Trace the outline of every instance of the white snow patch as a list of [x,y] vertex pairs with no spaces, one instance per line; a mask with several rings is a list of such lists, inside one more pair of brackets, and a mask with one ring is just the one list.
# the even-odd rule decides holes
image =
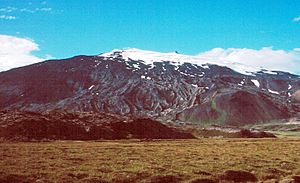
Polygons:
[[[99,55],[101,57],[115,58],[120,56],[126,61],[133,60],[138,61],[138,60],[142,61],[147,65],[151,65],[152,69],[154,66],[154,62],[162,62],[167,61],[171,62],[175,66],[181,65],[185,63],[189,63],[197,65],[202,67],[206,69],[210,69],[208,64],[213,64],[221,66],[225,66],[243,74],[252,75],[256,72],[261,71],[261,68],[258,68],[226,60],[219,60],[217,61],[209,56],[201,55],[196,56],[180,54],[173,52],[167,53],[163,53],[152,51],[143,50],[132,48],[131,49],[119,50],[113,50],[112,52],[106,53]],[[271,72],[273,74],[277,74],[272,72]]]
[[133,67],[137,69],[140,69],[140,66],[137,64],[135,63],[131,65],[133,66]]
[[238,84],[239,86],[243,86],[245,82],[244,83],[244,79],[239,83]]
[[258,80],[252,79],[250,80],[254,83],[255,87],[256,85],[259,89],[260,85],[260,84]]
[[193,64],[192,65],[193,67],[197,69],[198,69],[197,65]]
[[193,84],[192,85],[192,86],[197,88],[198,86],[199,85]]
[[142,74],[141,78],[144,79],[147,77],[143,75]]
[[205,69],[209,69],[209,66],[206,64],[202,64],[202,67]]
[[94,86],[95,85],[92,85],[87,89],[91,90]]
[[180,74],[188,76],[189,75],[183,72],[179,71],[180,73]]
[[289,84],[288,89],[289,90],[293,87],[291,86],[293,85]]
[[95,62],[98,63],[94,66],[95,68],[99,66],[100,64],[100,62]]
[[273,75],[277,75],[277,72],[273,71],[266,70],[262,70],[263,73],[272,74]]
[[269,92],[275,94],[279,95],[279,92],[271,90],[272,89],[268,89]]
[[151,77],[146,77],[147,80],[151,80]]

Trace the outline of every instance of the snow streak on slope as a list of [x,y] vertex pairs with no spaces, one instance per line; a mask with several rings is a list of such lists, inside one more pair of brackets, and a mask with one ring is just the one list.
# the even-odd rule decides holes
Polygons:
[[154,62],[170,61],[174,65],[180,65],[186,63],[190,63],[198,65],[203,67],[204,64],[210,64],[228,67],[240,73],[248,75],[253,75],[257,72],[262,70],[262,68],[245,65],[239,63],[226,61],[214,60],[212,58],[201,56],[194,56],[190,55],[178,54],[177,52],[163,53],[151,51],[136,49],[137,48],[133,48],[129,49],[119,50],[117,49],[112,51],[108,53],[105,53],[98,56],[103,57],[113,57],[111,58],[121,57],[127,61],[132,60],[138,61],[136,60],[144,61],[146,65],[153,65]]
[[259,88],[260,86],[260,84],[258,80],[253,79],[251,80],[255,85],[256,86]]

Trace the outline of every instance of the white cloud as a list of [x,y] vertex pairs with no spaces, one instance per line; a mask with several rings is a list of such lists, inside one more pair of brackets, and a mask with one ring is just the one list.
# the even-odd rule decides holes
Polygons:
[[[0,12],[4,13],[2,14],[6,14],[19,13],[17,12],[24,13],[39,13],[37,12],[44,13],[50,13],[54,10],[52,8],[48,7],[32,8],[20,8],[10,6],[6,7],[0,8]],[[13,20],[17,18],[16,16],[10,15],[0,15],[0,19],[5,20]],[[44,5],[46,4],[42,3],[40,4]]]
[[275,50],[271,47],[266,47],[258,50],[243,48],[229,48],[225,49],[221,48],[215,48],[211,50],[204,52],[200,53],[198,56],[212,60],[216,62],[225,63],[232,68],[238,67],[240,65],[244,66],[249,67],[249,70],[256,70],[262,68],[270,70],[278,70],[285,71],[293,73],[300,73],[300,48],[296,48],[291,51],[279,50]]
[[52,8],[37,8],[34,10],[38,11],[47,12],[52,11]]
[[17,8],[8,6],[9,7],[4,8],[0,8],[0,12],[3,12],[10,13],[17,10]]
[[[49,12],[53,11],[53,9],[49,7],[43,7],[29,8],[23,7],[25,8],[20,8],[8,6],[9,7],[6,7],[0,8],[0,12],[7,13],[13,13],[17,12],[26,13],[30,13],[45,12]],[[46,5],[42,3],[40,3],[43,5]]]
[[20,12],[33,13],[34,13],[34,11],[26,8],[23,8],[19,10]]
[[[39,51],[39,46],[33,40],[26,38],[21,38],[12,36],[4,35],[0,35],[0,72],[2,71],[9,70],[9,69],[23,66],[39,62],[45,60],[43,59],[33,55],[32,52],[35,51]],[[47,56],[45,56],[49,58],[51,57]]]
[[300,48],[294,48],[293,50],[297,52],[300,52]]
[[300,16],[296,17],[292,20],[295,22],[296,22],[300,21]]
[[0,19],[9,20],[13,20],[17,18],[14,16],[4,15],[0,15]]

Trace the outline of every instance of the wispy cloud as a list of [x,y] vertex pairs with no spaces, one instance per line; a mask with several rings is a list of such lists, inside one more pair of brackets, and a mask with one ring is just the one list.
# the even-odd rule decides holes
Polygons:
[[10,13],[16,11],[17,9],[18,8],[7,6],[9,7],[1,8],[0,7],[0,12]]
[[15,19],[17,18],[16,14],[21,13],[39,13],[45,12],[43,13],[49,12],[47,13],[52,13],[53,9],[50,7],[46,6],[47,2],[45,0],[38,5],[34,7],[31,7],[34,5],[30,4],[30,7],[16,7],[10,6],[4,7],[0,7],[0,13],[3,13],[3,15],[0,15],[0,19],[11,20]]
[[38,11],[42,11],[47,12],[52,11],[52,8],[37,8],[34,10]]
[[14,20],[17,18],[15,16],[5,15],[0,15],[0,19],[9,20]]
[[37,8],[33,9],[23,8],[18,10],[21,12],[25,13],[29,13],[44,12],[51,12],[52,10],[52,8],[46,7],[48,8],[43,7],[45,8]]
[[300,20],[300,16],[296,17],[292,20],[295,22],[299,22]]
[[42,12],[48,12],[52,11],[52,8],[48,7],[32,8],[24,8],[10,7],[11,6],[4,8],[0,8],[0,12],[10,13],[15,12],[25,12],[29,13]]

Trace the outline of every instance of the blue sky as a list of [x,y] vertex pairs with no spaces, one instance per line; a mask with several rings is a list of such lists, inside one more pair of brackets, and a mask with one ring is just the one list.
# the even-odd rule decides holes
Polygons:
[[165,52],[178,51],[185,54],[196,54],[216,48],[245,48],[258,50],[264,47],[269,47],[273,49],[289,51],[300,47],[300,0],[294,0],[96,0],[78,0],[74,1],[64,0],[0,0],[0,34],[31,39],[38,45],[39,51],[34,52],[35,56],[44,57],[48,54],[56,58],[62,58],[82,54],[93,55],[119,48],[133,47],[143,49]]

